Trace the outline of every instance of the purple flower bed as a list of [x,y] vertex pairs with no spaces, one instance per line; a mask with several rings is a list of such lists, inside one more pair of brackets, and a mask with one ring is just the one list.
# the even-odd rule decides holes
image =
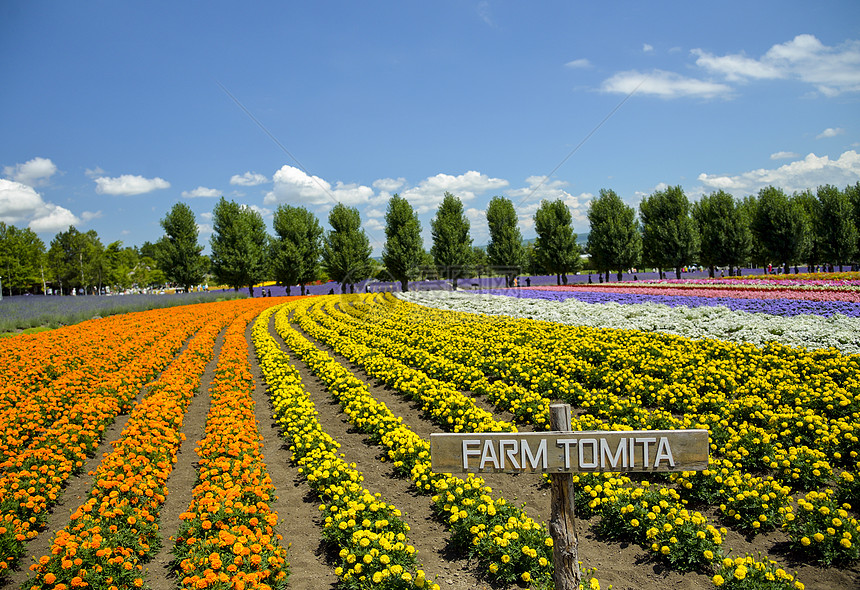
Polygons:
[[48,296],[40,295],[4,296],[0,303],[0,333],[40,326],[56,327],[60,325],[68,325],[98,317],[182,305],[200,303],[222,299],[246,296],[247,291],[236,294],[212,291],[183,294],[146,294],[103,296]]
[[841,314],[850,317],[860,317],[860,304],[849,302],[824,302],[782,299],[765,299],[718,297],[695,297],[680,295],[659,296],[617,293],[573,291],[569,292],[508,289],[483,289],[475,293],[502,295],[524,298],[534,298],[555,301],[562,301],[571,297],[586,303],[605,303],[612,302],[622,304],[655,303],[666,305],[671,307],[724,306],[732,310],[786,316],[809,314],[827,317],[837,314]]

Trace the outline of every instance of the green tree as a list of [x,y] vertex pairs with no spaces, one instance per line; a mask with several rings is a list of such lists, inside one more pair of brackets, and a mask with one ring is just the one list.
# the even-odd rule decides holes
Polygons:
[[741,208],[732,195],[720,190],[704,196],[697,202],[692,205],[692,216],[695,221],[700,240],[699,263],[709,267],[709,275],[714,277],[714,266],[727,266],[731,277],[734,273],[734,267],[739,265],[749,254],[751,239],[748,222]]
[[116,241],[109,244],[105,249],[105,255],[108,270],[107,279],[108,284],[116,290],[121,290],[128,289],[133,285],[132,273],[138,262],[139,256],[135,248],[123,246],[121,241]]
[[624,204],[620,197],[612,190],[601,189],[597,198],[591,201],[587,214],[590,225],[590,229],[587,241],[587,247],[593,266],[600,272],[604,272],[608,282],[610,269],[616,269],[617,279],[621,282],[624,269],[637,266],[641,257],[641,236],[635,217],[634,209]]
[[487,207],[486,215],[489,228],[490,238],[486,254],[489,264],[495,267],[505,278],[506,286],[510,287],[514,278],[522,272],[522,268],[525,264],[525,251],[516,213],[512,202],[507,198],[496,196],[491,199]]
[[85,289],[93,284],[91,279],[93,262],[92,257],[98,254],[100,240],[97,245],[92,243],[93,236],[97,239],[94,230],[83,234],[72,225],[66,231],[57,233],[51,243],[47,254],[49,274],[52,279],[57,285],[61,292],[69,292],[81,288]]
[[166,276],[163,271],[159,268],[155,260],[147,256],[139,256],[136,264],[131,270],[129,277],[133,287],[140,289],[145,289],[154,288],[162,285],[167,281]]
[[642,232],[643,257],[660,268],[661,278],[663,267],[675,268],[676,278],[681,278],[681,268],[693,262],[698,250],[698,238],[694,223],[690,215],[691,206],[681,186],[674,186],[661,191],[657,191],[642,200],[639,207]]
[[550,274],[556,274],[557,284],[567,284],[567,274],[576,272],[581,268],[582,262],[580,257],[581,251],[572,228],[572,217],[569,209],[562,199],[553,201],[543,200],[534,217],[537,238],[534,246],[536,262],[541,271]]
[[137,249],[139,257],[145,257],[150,258],[155,261],[157,261],[159,257],[158,251],[160,246],[159,243],[153,243],[149,241],[144,241],[142,245]]
[[[758,205],[758,199],[756,195],[747,195],[740,200],[738,205],[750,231],[750,247],[748,257],[744,262],[749,266],[755,267],[766,266],[766,261],[768,257],[764,250],[763,246],[759,241],[756,234],[751,229],[752,219],[755,217]],[[740,267],[737,274],[740,275]]]
[[417,214],[406,199],[394,194],[389,200],[385,219],[386,223],[385,230],[386,240],[382,253],[382,261],[389,276],[401,283],[401,291],[407,292],[410,277],[415,276],[423,259],[423,251],[420,222]]
[[367,237],[361,226],[360,214],[356,208],[339,203],[330,211],[328,220],[332,229],[325,237],[322,256],[323,260],[323,267],[330,279],[341,284],[341,292],[346,293],[348,284],[354,291],[354,283],[370,277],[373,271],[370,257],[372,251]]
[[85,244],[85,251],[83,267],[83,281],[87,292],[100,295],[101,293],[109,272],[108,263],[104,246],[95,230],[89,230],[84,235],[86,239]]
[[[857,252],[860,253],[860,182],[858,182],[854,185],[848,185],[844,191],[851,205],[852,215],[853,220],[858,233]],[[855,264],[852,268],[856,268]]]
[[479,279],[481,278],[482,274],[489,272],[488,268],[489,261],[485,247],[473,246],[471,249],[470,265],[475,276]]
[[211,269],[216,281],[229,286],[236,290],[247,285],[252,298],[254,293],[254,285],[264,280],[267,268],[268,237],[262,217],[259,213],[248,207],[221,197],[213,211],[213,234],[210,239],[211,255]]
[[823,258],[831,263],[838,264],[840,273],[843,269],[843,265],[851,261],[857,251],[858,232],[853,219],[853,208],[848,194],[831,185],[818,186],[817,192],[818,210],[815,227],[815,233],[820,243]]
[[306,208],[287,205],[280,205],[275,211],[273,223],[276,238],[272,241],[272,251],[271,255],[274,277],[278,283],[286,285],[288,295],[291,285],[299,284],[302,296],[306,293],[305,286],[319,277],[323,230],[316,216]]
[[792,195],[791,200],[799,204],[806,220],[806,226],[809,230],[807,233],[803,248],[803,258],[809,267],[815,266],[824,262],[821,238],[817,228],[820,224],[820,204],[816,195],[810,189]]
[[166,235],[159,240],[156,253],[159,266],[164,272],[169,281],[181,286],[185,292],[189,292],[192,286],[202,283],[205,275],[205,265],[201,254],[203,249],[198,243],[198,229],[194,214],[190,207],[183,203],[176,203],[160,223]]
[[35,232],[28,228],[20,229],[13,225],[8,225],[0,221],[0,275],[2,275],[2,287],[8,290],[10,296],[15,292],[31,291],[42,283],[42,278],[45,253],[45,245]]
[[754,216],[750,221],[750,229],[770,262],[783,263],[785,273],[789,273],[789,264],[801,260],[808,248],[810,231],[808,218],[799,199],[788,199],[783,190],[770,186],[759,190]]
[[436,215],[431,222],[432,247],[430,252],[440,275],[452,281],[453,289],[456,290],[458,278],[462,276],[470,261],[472,240],[469,234],[470,228],[470,223],[465,215],[462,203],[459,198],[446,191],[442,202],[437,210]]

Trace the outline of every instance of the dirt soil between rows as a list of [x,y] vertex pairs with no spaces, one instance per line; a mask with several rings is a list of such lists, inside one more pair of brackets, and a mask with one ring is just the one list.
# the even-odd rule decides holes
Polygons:
[[[298,358],[290,357],[319,413],[321,426],[341,444],[341,451],[364,475],[364,486],[400,509],[411,530],[408,541],[416,547],[421,568],[445,590],[499,590],[518,587],[493,585],[483,577],[476,562],[450,548],[448,530],[432,515],[430,497],[417,494],[408,480],[394,477],[390,463],[379,461],[383,450],[369,442],[367,436],[354,430],[324,385]],[[291,462],[291,454],[274,420],[262,375],[251,343],[249,326],[247,337],[255,388],[253,396],[258,427],[263,440],[263,455],[278,496],[271,504],[280,517],[277,531],[289,545],[290,589],[336,590],[333,556],[322,541],[319,502]],[[715,588],[709,575],[693,572],[684,574],[672,571],[652,559],[650,552],[629,543],[603,542],[594,531],[595,519],[578,519],[579,558],[584,567],[594,567],[602,588],[621,590],[694,590]],[[207,392],[213,377],[222,338],[217,339],[214,358],[205,371],[198,394],[189,406],[181,429],[186,436],[167,484],[169,493],[161,512],[161,529],[165,543],[145,568],[147,583],[154,590],[168,590],[178,587],[170,565],[172,537],[179,530],[179,515],[187,509],[197,477],[196,443],[203,438],[209,404]],[[28,565],[49,552],[54,533],[67,525],[71,514],[85,501],[92,484],[92,473],[123,429],[128,416],[120,416],[107,432],[100,448],[85,467],[84,475],[71,479],[59,504],[52,510],[47,529],[28,545],[28,555],[0,588],[19,588],[29,577]],[[795,563],[784,552],[786,537],[779,530],[748,539],[729,530],[724,546],[733,550],[732,555],[769,554],[789,571],[798,570],[799,579],[811,590],[860,589],[860,567],[822,568]],[[490,474],[484,478],[495,495],[524,508],[534,520],[546,524],[550,515],[550,490],[537,475]],[[318,348],[325,350],[367,384],[374,397],[403,418],[404,424],[425,438],[442,429],[422,417],[420,405],[375,382],[363,370],[311,338]],[[477,398],[475,403],[501,420],[511,420],[511,415],[494,409],[485,399]],[[284,350],[288,350],[270,324],[270,331]],[[716,515],[710,512],[709,519],[717,524]]]

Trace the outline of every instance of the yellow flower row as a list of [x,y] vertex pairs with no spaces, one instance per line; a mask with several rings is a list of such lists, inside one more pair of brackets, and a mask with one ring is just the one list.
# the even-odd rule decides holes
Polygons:
[[[276,328],[286,342],[327,384],[349,416],[369,417],[361,428],[388,448],[388,456],[401,472],[407,472],[420,491],[433,494],[434,507],[453,531],[452,542],[466,548],[484,564],[487,577],[501,582],[530,581],[538,586],[548,584],[551,577],[551,542],[544,528],[501,498],[494,500],[491,496],[492,491],[480,478],[470,477],[465,480],[449,475],[433,473],[430,468],[428,443],[404,427],[385,406],[373,399],[366,387],[326,353],[321,352],[291,328],[285,310],[276,315]],[[303,321],[305,310],[316,302],[298,302],[295,307],[295,321],[313,332],[314,322]],[[493,522],[503,522],[504,526],[494,526]],[[350,388],[342,385],[352,382]]]
[[[395,313],[387,313],[388,309],[381,310],[362,303],[352,303],[352,305],[340,305],[343,311],[355,317],[360,322],[366,322],[361,327],[376,336],[383,335],[401,343],[401,351],[404,351],[403,342],[411,338],[414,342],[420,339],[415,335],[431,323],[423,317],[415,318],[415,314],[422,317],[424,310],[414,313],[414,306],[410,306],[409,313],[413,315],[408,322],[398,323],[392,320],[386,332],[374,329],[379,324],[385,324]],[[692,520],[695,526],[692,531],[684,531],[668,536],[669,542],[657,546],[655,550],[680,569],[699,566],[720,555],[719,551],[714,548],[690,550],[684,540],[692,540],[694,544],[703,540],[702,536],[713,541],[713,533],[716,529],[703,521],[700,515]],[[464,331],[475,327],[476,321],[456,321],[449,317],[445,326],[456,326],[452,329],[433,331],[433,344],[421,340],[420,345],[426,345],[430,348],[436,347],[442,349],[441,343],[456,343],[449,346],[446,350],[455,351],[462,355],[469,354],[463,351],[475,350],[476,342],[467,343],[461,338],[457,339],[451,336],[451,332],[458,331],[458,337]],[[533,381],[539,388],[541,383],[546,383],[546,379],[533,379],[519,366],[515,366],[513,370],[519,373],[519,378],[534,386]],[[614,501],[610,496],[591,500],[592,508],[599,505],[602,500],[608,504]],[[422,365],[427,366],[428,353],[421,351]],[[491,362],[492,357],[482,352],[484,363]],[[480,340],[484,342],[491,336],[483,331]],[[330,312],[329,317],[341,319],[342,315],[337,315]],[[627,478],[623,478],[623,485],[631,485]],[[679,502],[675,510],[684,510]],[[625,400],[616,399],[616,410],[619,406],[618,403]],[[410,351],[401,352],[402,357],[407,356]],[[611,518],[605,527],[611,529]],[[675,422],[671,415],[667,415],[668,420]],[[428,316],[438,312],[434,310],[427,313]],[[717,534],[717,538],[721,543],[721,535]],[[638,525],[637,519],[631,519]],[[392,307],[399,307],[395,302]],[[586,425],[593,428],[593,423]],[[370,298],[362,298],[365,302]],[[539,340],[538,336],[532,340]],[[655,548],[653,542],[650,547]]]
[[[298,373],[267,330],[274,308],[260,315],[252,330],[255,349],[270,391],[275,417],[289,441],[294,460],[311,487],[326,502],[319,507],[324,516],[323,538],[339,548],[340,563],[335,571],[346,588],[364,588],[373,585],[383,588],[426,588],[438,590],[439,586],[427,578],[423,570],[417,568],[415,550],[407,541],[408,525],[403,521],[399,510],[362,486],[363,476],[338,453],[339,444],[321,429],[315,407],[305,391]],[[350,387],[344,379],[340,386]]]
[[444,381],[430,377],[426,373],[412,369],[391,356],[385,348],[379,347],[375,339],[367,340],[361,330],[351,330],[343,324],[338,324],[338,331],[329,329],[325,326],[331,314],[337,313],[329,307],[325,312],[319,308],[326,303],[334,303],[332,298],[317,298],[306,314],[297,314],[297,323],[311,335],[327,344],[350,360],[361,365],[368,374],[398,390],[408,397],[422,403],[422,410],[444,429],[456,432],[516,431],[515,427],[507,422],[497,421],[487,412],[475,406],[475,402]]

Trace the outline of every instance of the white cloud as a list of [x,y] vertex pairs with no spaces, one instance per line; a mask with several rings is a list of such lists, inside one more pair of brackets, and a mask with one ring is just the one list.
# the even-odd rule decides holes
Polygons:
[[464,202],[474,199],[478,194],[482,194],[492,190],[497,190],[505,187],[509,184],[507,180],[496,178],[492,178],[476,171],[468,171],[463,174],[455,176],[441,173],[423,180],[417,186],[409,188],[401,193],[402,197],[406,199],[416,210],[420,215],[435,210],[442,201],[446,192],[450,192]]
[[581,58],[566,63],[565,66],[571,68],[575,69],[579,69],[590,68],[592,64],[591,64],[589,60],[585,58]]
[[465,209],[464,213],[470,224],[470,236],[473,241],[473,246],[486,245],[489,241],[489,230],[486,218],[486,210],[470,207]]
[[784,151],[780,151],[770,155],[770,159],[774,160],[785,159],[792,159],[800,157],[800,154],[794,152]]
[[385,216],[386,212],[385,210],[378,208],[371,208],[363,211],[363,216],[370,218],[381,218]]
[[840,187],[856,183],[860,178],[860,155],[851,149],[845,152],[835,161],[826,156],[819,157],[811,153],[801,160],[797,160],[775,169],[758,169],[732,176],[701,173],[698,178],[708,190],[724,190],[739,197],[756,193],[762,188],[770,185],[781,188],[788,193],[799,192],[825,184],[832,184]]
[[362,227],[368,232],[379,232],[384,231],[385,226],[379,219],[375,218],[363,220]]
[[26,224],[32,230],[38,232],[50,232],[63,231],[71,225],[79,224],[81,220],[68,209],[44,201],[41,195],[28,185],[15,181],[0,179],[0,220],[8,224],[19,226]]
[[493,28],[498,28],[491,14],[489,2],[485,0],[481,0],[478,4],[476,8],[477,14],[485,24]]
[[837,136],[845,133],[845,130],[841,128],[827,128],[815,137],[816,139],[829,138]]
[[49,159],[40,157],[36,157],[22,164],[20,163],[13,166],[6,166],[3,170],[4,174],[10,179],[25,185],[33,187],[45,184],[51,176],[57,172],[57,166]]
[[647,53],[652,52],[654,51],[654,47],[648,43],[644,43],[642,49],[643,52]]
[[741,81],[757,79],[793,79],[812,85],[824,96],[835,96],[842,93],[860,91],[860,41],[848,41],[836,47],[825,46],[812,34],[800,34],[790,41],[772,46],[760,59],[751,58],[741,53],[717,56],[700,49],[695,49],[691,52],[697,56],[696,64],[713,73],[724,76],[728,81]]
[[254,205],[250,205],[250,209],[260,214],[261,217],[266,218],[272,215],[273,211],[270,209]]
[[257,173],[248,171],[241,175],[233,175],[230,180],[230,185],[249,186],[254,186],[266,183],[270,180],[264,175]]
[[601,90],[605,92],[624,94],[629,94],[635,90],[640,94],[647,94],[665,98],[692,97],[704,98],[727,97],[731,95],[733,89],[725,84],[686,77],[676,73],[660,70],[654,70],[649,73],[644,73],[632,70],[617,73],[604,81],[601,86]]
[[388,178],[379,179],[371,183],[373,187],[383,192],[394,193],[406,184],[406,180],[401,177],[396,179]]
[[207,188],[202,186],[198,186],[197,188],[191,191],[183,191],[180,195],[185,198],[210,197],[216,197],[221,196],[222,193],[216,189]]
[[197,223],[198,234],[205,235],[212,234],[214,230],[212,224]]
[[766,63],[737,54],[718,57],[699,49],[694,49],[691,53],[697,56],[696,64],[705,69],[722,75],[729,81],[740,81],[748,78],[759,79],[767,79],[782,78],[785,74],[773,64]]
[[264,205],[274,205],[282,203],[294,203],[321,206],[337,202],[350,206],[357,206],[375,203],[377,199],[372,188],[367,186],[355,184],[345,184],[339,181],[333,186],[322,178],[315,176],[310,176],[298,169],[288,165],[285,165],[274,174],[274,187],[264,198]]
[[170,183],[161,178],[148,179],[138,175],[122,175],[118,177],[99,177],[95,179],[96,185],[96,192],[100,194],[121,195],[128,196],[148,193],[160,189],[165,189],[170,187]]
[[99,166],[97,166],[93,169],[85,169],[85,173],[88,177],[93,178],[104,176],[108,173]]
[[587,216],[588,204],[594,196],[590,193],[581,193],[577,195],[573,195],[563,188],[568,184],[560,180],[549,180],[544,182],[545,176],[531,176],[526,179],[527,187],[511,190],[508,194],[513,202],[519,218],[521,230],[525,231],[533,229],[534,225],[533,216],[540,206],[543,200],[563,200],[570,210],[574,227],[582,227],[587,224]]
[[81,217],[84,222],[87,222],[94,219],[98,219],[103,217],[103,212],[101,210],[93,212],[85,211],[81,213]]

